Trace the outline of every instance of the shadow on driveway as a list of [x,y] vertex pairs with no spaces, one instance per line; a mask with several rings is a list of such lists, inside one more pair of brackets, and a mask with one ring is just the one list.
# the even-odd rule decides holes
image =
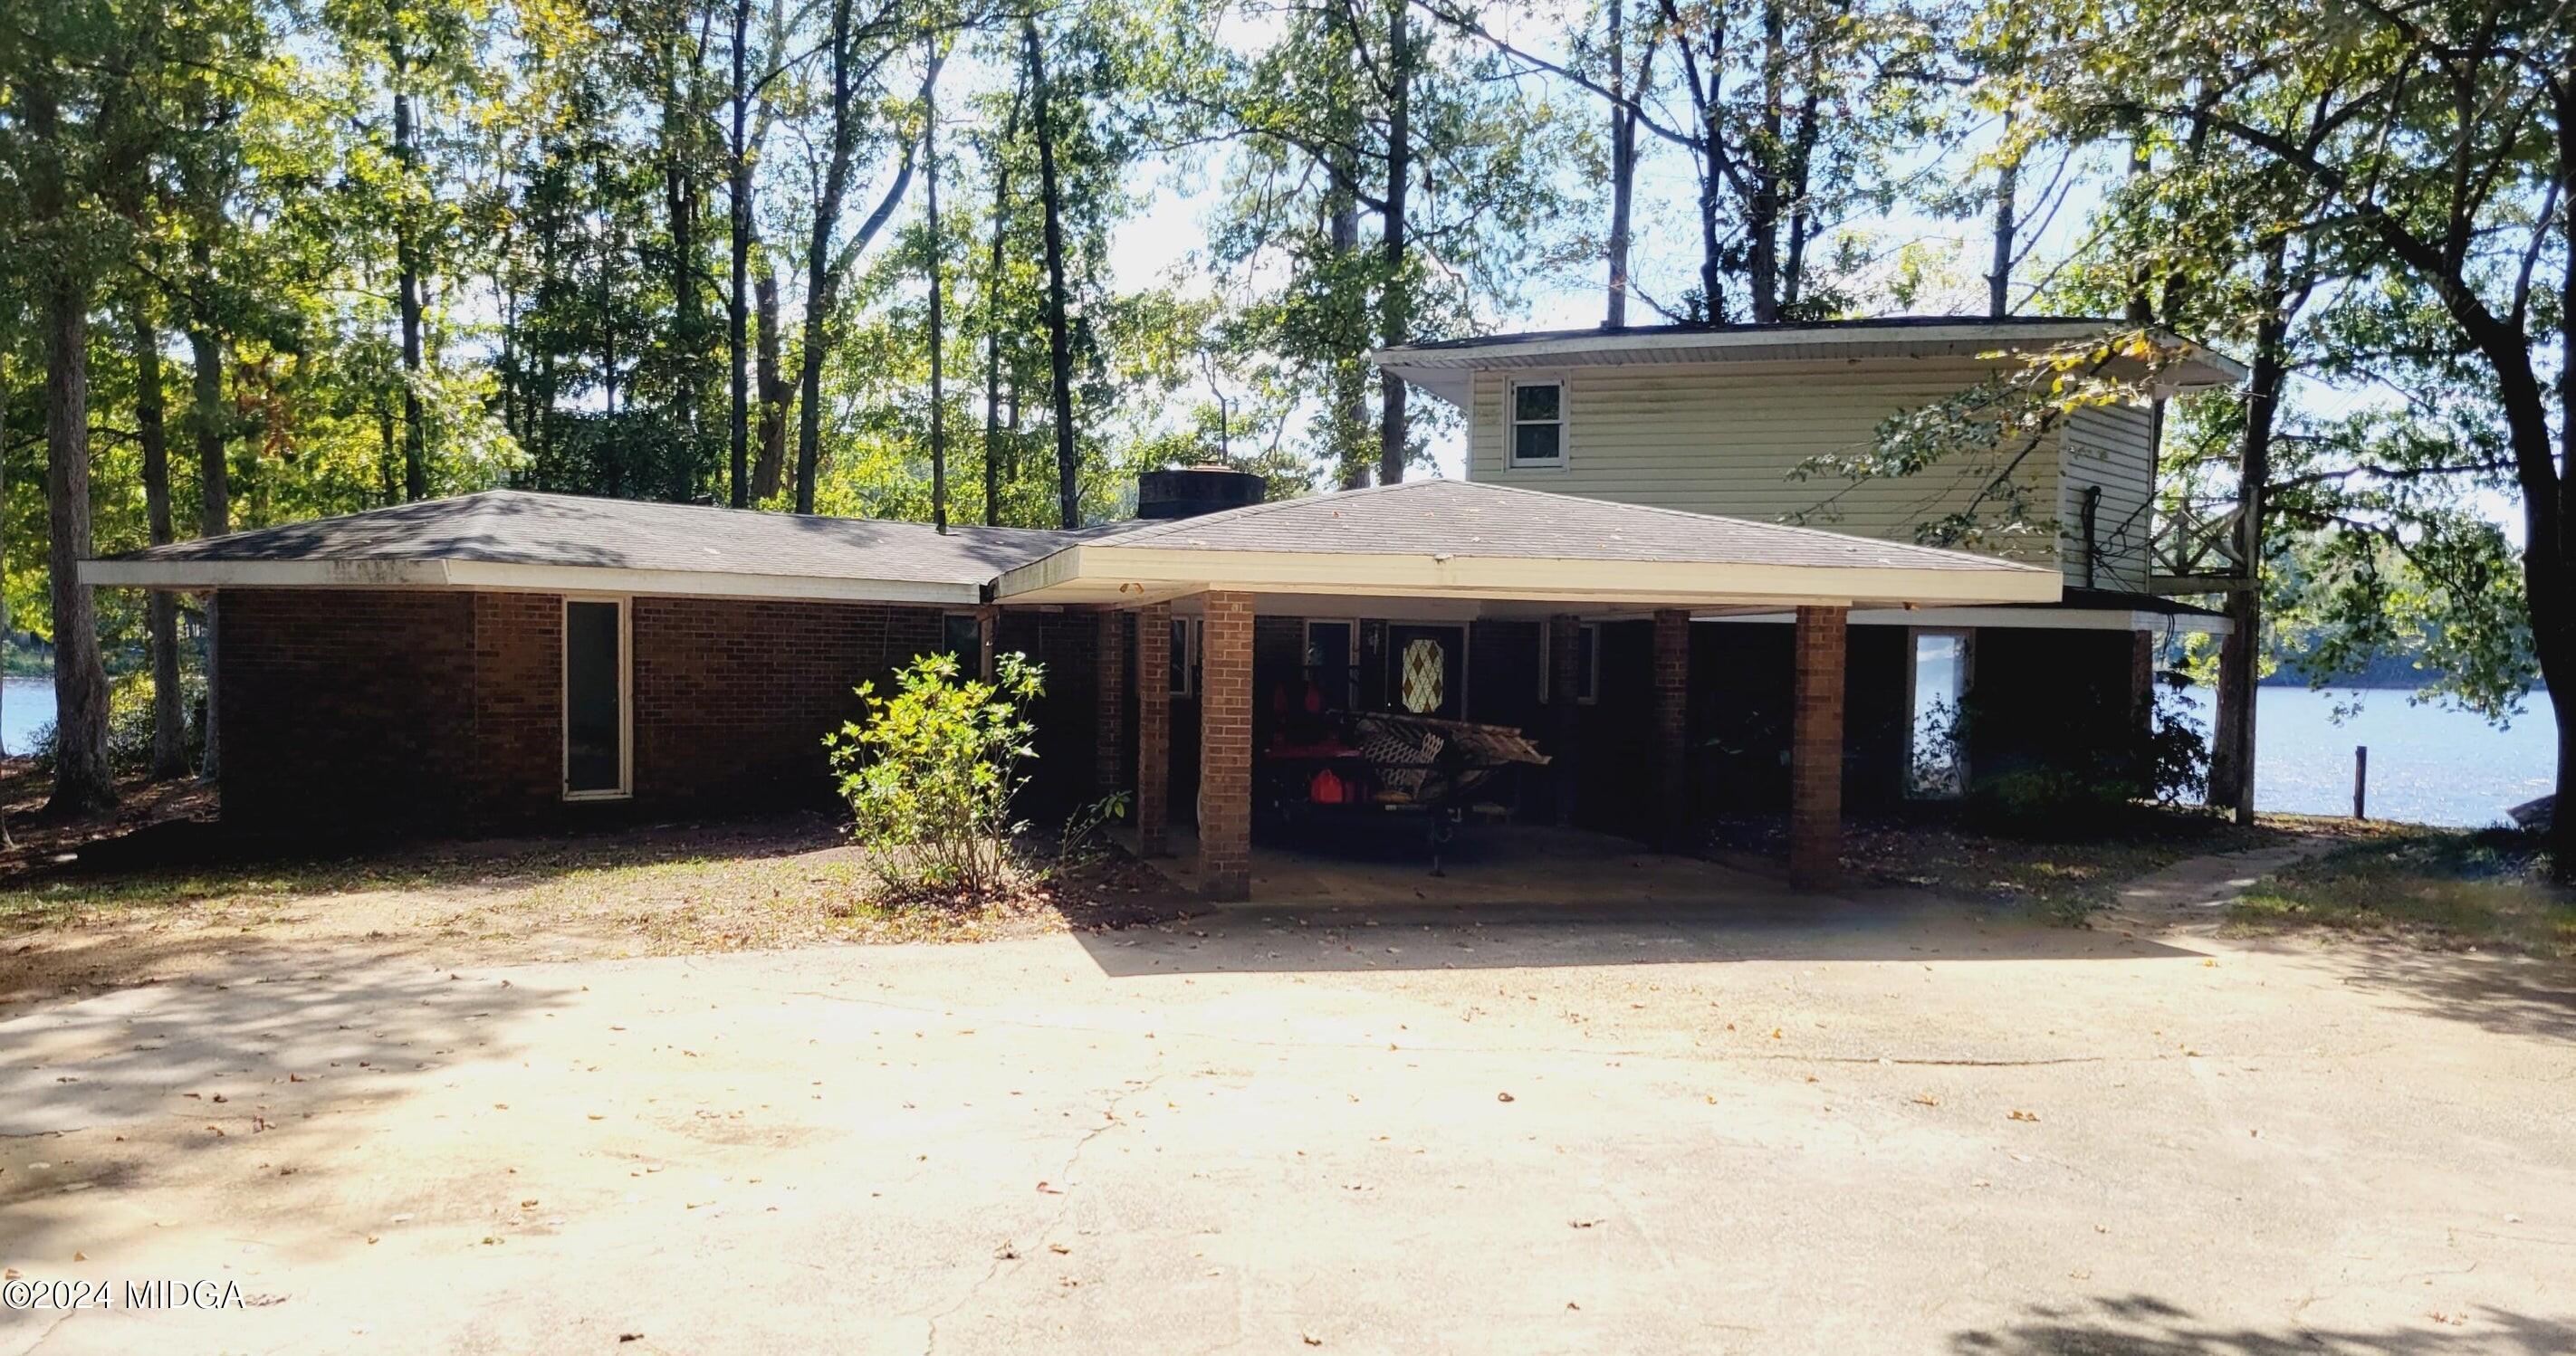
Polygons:
[[2392,1356],[2396,1353],[2485,1353],[2494,1356],[2551,1356],[2576,1350],[2576,1325],[2484,1306],[2404,1328],[2364,1331],[2290,1326],[2275,1330],[2202,1324],[2188,1309],[2147,1295],[2100,1296],[2081,1304],[2032,1306],[2023,1321],[1995,1329],[1971,1329],[1951,1335],[1950,1350],[1963,1356],[2311,1356],[2321,1352],[2349,1356]]
[[1590,904],[1555,901],[1501,901],[1470,904],[1230,905],[1174,923],[1078,935],[1077,939],[1104,973],[1117,977],[1218,972],[1345,972],[1640,965],[1759,960],[1838,962],[2197,959],[2204,953],[2118,933],[2056,927],[1979,914],[1954,903],[1891,890],[1854,899],[1778,894],[1774,900],[1618,901]]

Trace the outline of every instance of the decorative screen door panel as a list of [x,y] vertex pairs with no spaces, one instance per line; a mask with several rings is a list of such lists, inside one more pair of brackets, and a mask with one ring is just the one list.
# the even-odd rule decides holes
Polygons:
[[1464,626],[1390,623],[1387,629],[1388,674],[1385,705],[1394,711],[1446,719],[1463,719],[1466,676]]

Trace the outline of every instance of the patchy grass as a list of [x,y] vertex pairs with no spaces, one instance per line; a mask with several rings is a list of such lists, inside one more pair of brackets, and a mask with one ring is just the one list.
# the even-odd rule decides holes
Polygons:
[[1929,822],[1856,825],[1846,833],[1845,865],[1868,878],[2025,910],[2038,917],[2067,926],[2084,926],[2094,912],[2111,904],[2120,885],[2190,857],[2252,849],[2284,842],[2295,830],[2290,826],[2265,822],[2248,828],[2197,810],[2142,810],[2130,823],[2094,835],[2063,840],[2009,835]]
[[657,829],[565,839],[418,846],[345,859],[80,870],[22,870],[0,885],[0,1002],[12,994],[163,979],[295,949],[359,948],[379,954],[422,954],[450,964],[686,953],[859,942],[968,941],[1036,932],[1101,927],[1180,913],[1181,902],[1161,876],[1113,854],[1067,872],[1032,874],[987,899],[884,901],[866,857],[825,819],[809,816],[735,827]]
[[2261,882],[2230,910],[2230,928],[2246,935],[2308,928],[2391,937],[2443,949],[2492,949],[2551,959],[2576,959],[2576,893],[2546,881],[2546,859],[2529,836],[2510,830],[2461,831],[2404,826],[2381,827]]

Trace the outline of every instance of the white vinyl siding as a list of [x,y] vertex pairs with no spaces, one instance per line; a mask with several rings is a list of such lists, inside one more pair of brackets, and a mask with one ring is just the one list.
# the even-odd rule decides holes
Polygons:
[[[1795,521],[1792,515],[1833,502],[1803,520],[1811,527],[1912,542],[1917,524],[1965,506],[1998,465],[1994,458],[1961,458],[1916,476],[1861,484],[1829,479],[1790,480],[1789,473],[1807,457],[1866,448],[1886,416],[1942,399],[1981,381],[1987,369],[1975,360],[1945,358],[1580,367],[1562,374],[1567,443],[1564,467],[1525,471],[1507,466],[1505,401],[1511,373],[1485,370],[1474,374],[1468,478],[1597,498],[1768,521]],[[2057,455],[2054,442],[2033,450],[2020,467],[2033,513],[2046,517],[2059,509]],[[2043,533],[2014,540],[1996,553],[2027,561],[2055,561],[2056,544]]]
[[2153,416],[2149,406],[2092,407],[2075,413],[2066,429],[2061,519],[2064,526],[2066,574],[2070,584],[2083,584],[2082,500],[2086,486],[2099,486],[2102,491],[2096,513],[2095,587],[2143,592],[2148,589],[2149,502],[2154,471]]

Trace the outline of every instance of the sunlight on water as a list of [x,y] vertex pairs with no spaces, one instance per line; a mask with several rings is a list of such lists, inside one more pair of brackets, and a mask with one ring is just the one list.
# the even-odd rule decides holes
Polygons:
[[[2478,826],[2504,822],[2506,809],[2551,791],[2556,729],[2545,695],[2535,693],[2509,728],[2498,729],[2475,715],[2428,705],[2410,706],[2405,691],[2313,691],[2302,688],[2266,686],[2257,695],[2257,807],[2265,811],[2346,816],[2351,812],[2355,745],[2369,747],[2368,812],[2372,818],[2454,826]],[[2184,694],[2205,725],[2211,709],[2211,693],[2197,688]],[[2336,721],[2337,707],[2360,709]]]
[[42,726],[52,722],[55,711],[55,700],[50,677],[16,676],[0,681],[0,754],[22,755],[30,751],[34,733]]

